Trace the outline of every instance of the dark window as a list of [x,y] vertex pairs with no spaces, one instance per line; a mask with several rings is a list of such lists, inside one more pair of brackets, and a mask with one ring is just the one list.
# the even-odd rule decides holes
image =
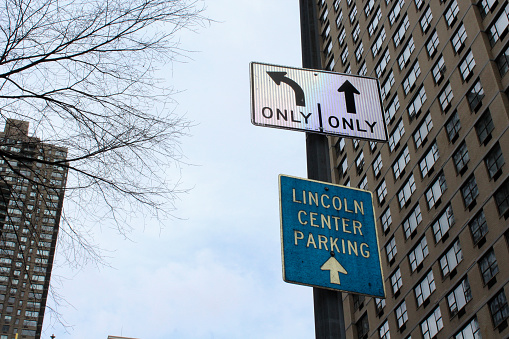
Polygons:
[[490,178],[493,178],[499,174],[502,166],[504,165],[505,161],[499,143],[498,143],[490,150],[485,159],[485,161],[488,171]]
[[499,271],[495,255],[493,249],[490,249],[480,260],[478,263],[484,283],[487,284],[498,272]]
[[460,121],[457,112],[454,112],[454,113],[448,121],[447,120],[446,127],[447,134],[448,136],[450,141],[453,142],[458,135],[459,130],[461,127]]
[[504,291],[505,290],[501,290],[494,298],[489,301],[489,306],[494,326],[496,327],[509,317],[509,309],[507,301]]
[[481,103],[481,102],[484,97],[484,91],[479,80],[477,80],[473,87],[470,90],[467,94],[467,97],[469,104],[471,110],[474,111],[478,108]]
[[509,70],[509,44],[502,53],[496,58],[496,62],[500,72],[501,76],[504,76]]
[[356,294],[353,294],[353,300],[354,308],[357,310],[359,310],[364,306],[365,296]]
[[488,111],[482,115],[475,125],[475,128],[480,142],[483,143],[487,143],[491,138],[491,133],[494,129],[494,125],[489,111]]
[[358,336],[359,339],[367,338],[367,337],[369,330],[369,323],[367,313],[363,313],[365,314],[357,321],[356,325]]
[[469,156],[467,147],[465,142],[462,142],[455,153],[454,152],[453,157],[454,163],[459,174],[464,172],[461,172],[465,169],[467,164],[469,160]]
[[469,226],[472,236],[474,243],[478,243],[487,233],[488,231],[488,227],[483,210],[481,210],[481,212],[476,215],[472,220],[469,225]]
[[495,193],[494,198],[495,196],[495,201],[497,205],[499,212],[500,215],[504,215],[507,211],[509,208],[509,181],[506,181]]
[[461,188],[462,195],[465,203],[465,206],[470,206],[475,200],[479,193],[475,178],[474,176],[471,176],[467,181]]

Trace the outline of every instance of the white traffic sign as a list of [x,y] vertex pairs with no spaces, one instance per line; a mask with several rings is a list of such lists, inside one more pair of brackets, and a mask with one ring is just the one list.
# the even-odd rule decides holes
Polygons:
[[252,123],[261,126],[306,131],[386,142],[388,138],[387,129],[384,122],[384,116],[378,80],[374,78],[331,72],[272,65],[252,62],[250,66]]

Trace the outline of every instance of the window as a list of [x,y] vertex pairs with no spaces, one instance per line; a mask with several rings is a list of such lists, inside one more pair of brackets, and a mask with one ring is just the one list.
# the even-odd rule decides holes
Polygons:
[[446,131],[449,139],[452,143],[458,136],[458,134],[461,127],[459,117],[456,111],[455,112],[447,122],[446,125]]
[[453,159],[456,169],[459,174],[463,174],[465,172],[467,168],[467,164],[469,161],[469,156],[467,147],[465,142],[463,141],[453,155]]
[[481,339],[481,337],[479,325],[476,317],[474,317],[469,323],[454,336],[454,339],[466,339],[470,338],[477,339]]
[[367,176],[364,176],[362,180],[359,183],[358,188],[364,190],[368,190],[368,185]]
[[364,50],[362,41],[361,41],[355,51],[356,61],[359,62],[361,60]]
[[334,6],[335,11],[338,11],[340,3],[340,0],[334,0],[333,6]]
[[402,152],[396,160],[392,166],[395,178],[398,179],[400,176],[402,172],[410,160],[410,156],[408,146],[407,146]]
[[435,241],[437,243],[445,236],[448,231],[455,223],[453,211],[451,205],[448,205],[441,214],[438,218],[433,225],[433,229]]
[[396,31],[393,36],[393,40],[395,48],[397,48],[404,39],[405,38],[405,34],[408,28],[409,28],[409,24],[408,15],[405,15],[405,16],[401,23]]
[[348,46],[345,46],[345,47],[342,53],[341,54],[341,58],[343,65],[348,61],[348,57],[349,53],[348,50]]
[[416,7],[417,10],[420,10],[422,7],[424,3],[424,0],[414,0]]
[[401,70],[405,67],[410,60],[410,57],[415,48],[413,37],[411,37],[406,45],[404,49],[400,54],[398,58],[398,63],[400,71]]
[[423,159],[419,162],[419,166],[421,171],[422,178],[424,178],[428,173],[438,159],[439,158],[439,154],[438,147],[436,141],[431,145],[431,146],[427,153],[424,155]]
[[424,339],[434,338],[437,334],[443,327],[442,318],[439,305],[421,324],[421,331],[423,335]]
[[396,92],[394,97],[390,103],[388,105],[385,110],[385,121],[387,125],[389,125],[394,121],[395,115],[397,111],[400,106],[399,101],[399,99]]
[[352,141],[354,149],[355,149],[356,151],[359,146],[360,140],[358,139],[353,139]]
[[485,162],[490,178],[494,179],[498,176],[501,171],[501,169],[505,162],[499,143],[497,142],[493,148],[489,152],[485,158]]
[[400,290],[402,286],[402,280],[400,268],[398,266],[398,268],[390,278],[393,291],[394,294],[397,298],[397,294]]
[[401,329],[404,324],[408,321],[408,317],[406,303],[404,300],[396,309],[396,315],[398,327],[399,328]]
[[426,11],[423,15],[420,20],[420,25],[423,33],[427,32],[428,28],[429,29],[432,19],[433,19],[431,10],[429,6],[428,6]]
[[493,24],[489,27],[487,31],[490,42],[492,46],[502,37],[506,34],[509,26],[509,4],[506,3],[506,5],[503,11]]
[[320,17],[320,21],[323,23],[325,23],[327,20],[328,10],[327,6],[325,6]]
[[422,122],[416,130],[413,135],[413,137],[415,144],[416,148],[420,147],[420,145],[424,143],[426,139],[427,136],[433,127],[433,124],[431,119],[431,115],[428,113],[425,117]]
[[404,134],[405,132],[403,122],[403,120],[400,120],[398,124],[394,129],[393,133],[390,135],[389,142],[389,148],[392,153],[399,145],[399,142],[401,138]]
[[459,10],[458,5],[456,0],[454,0],[449,6],[446,10],[444,15],[446,22],[449,27],[452,27],[453,25],[456,21]]
[[495,255],[493,249],[489,249],[485,255],[479,260],[478,264],[483,278],[484,284],[488,284],[493,277],[497,274],[499,270]]
[[354,42],[356,43],[359,37],[360,33],[360,28],[359,23],[357,23],[352,33],[352,37]]
[[431,59],[435,54],[437,50],[439,44],[439,40],[437,32],[436,33],[436,29],[428,41],[427,40],[426,47],[428,54],[428,55]]
[[466,276],[453,290],[452,292],[447,295],[447,300],[451,316],[456,315],[472,298],[470,286]]
[[421,109],[423,104],[426,100],[427,98],[424,86],[421,86],[420,90],[418,92],[410,103],[407,110],[410,117],[412,118],[419,113]]
[[473,87],[470,90],[467,94],[467,97],[470,108],[473,111],[475,111],[481,106],[482,102],[481,102],[484,97],[484,91],[481,85],[480,80],[477,80]]
[[439,58],[438,60],[433,67],[432,70],[433,77],[436,84],[439,84],[444,77],[444,76],[446,69],[445,62],[442,54]]
[[469,226],[474,244],[476,244],[486,235],[488,231],[488,227],[483,210],[481,210],[472,220],[469,224]]
[[356,165],[356,168],[358,172],[362,171],[364,163],[364,158],[363,151],[361,151],[357,157],[355,161]]
[[382,17],[382,13],[381,12],[380,7],[378,7],[376,12],[372,20],[371,21],[368,26],[368,32],[370,37],[375,33],[377,28],[378,28],[378,24],[380,21]]
[[375,159],[373,163],[373,170],[375,178],[379,178],[377,177],[379,176],[383,165],[382,162],[381,154],[379,153],[377,157]]
[[338,36],[338,41],[340,46],[342,46],[346,37],[346,32],[344,27],[343,27],[339,35]]
[[383,311],[384,306],[385,308],[386,303],[385,299],[375,298],[376,308],[376,313],[379,314]]
[[504,76],[509,70],[509,44],[501,53],[496,59],[496,62],[501,76]]
[[366,5],[365,4],[364,11],[367,18],[371,13],[374,7],[375,3],[375,1],[373,0],[369,0]]
[[382,56],[381,55],[380,60],[376,67],[375,66],[375,71],[378,78],[380,78],[385,72],[387,66],[390,61],[390,56],[389,51],[387,48],[386,50]]
[[361,339],[368,336],[369,330],[369,323],[367,315],[367,313],[364,313],[362,317],[357,321],[356,325],[358,336],[359,339]]
[[389,228],[392,223],[392,220],[390,208],[388,206],[387,210],[384,211],[380,218],[381,218],[381,221],[384,232],[386,232]]
[[390,263],[392,263],[392,261],[397,253],[396,242],[394,237],[392,237],[385,247],[388,261]]
[[389,14],[389,20],[391,27],[399,17],[402,7],[403,9],[404,4],[404,0],[397,0],[396,4],[394,6],[391,10]]
[[478,195],[479,193],[475,178],[473,174],[461,188],[461,190],[465,205],[467,207],[471,206],[471,204],[475,203],[475,199]]
[[411,267],[413,273],[429,254],[426,237],[424,236],[420,241],[409,254],[408,256]]
[[416,187],[413,174],[411,174],[405,183],[403,187],[399,190],[397,195],[400,207],[401,208],[405,207],[411,196],[414,191],[415,191]]
[[389,330],[388,320],[386,320],[381,326],[379,329],[379,331],[380,339],[390,339],[390,335]]
[[461,25],[454,35],[451,41],[453,46],[454,51],[457,53],[461,52],[461,51],[465,45],[464,43],[467,37],[466,31],[464,26],[463,23]]
[[367,67],[365,61],[360,68],[358,72],[359,75],[361,76],[365,76],[367,73]]
[[494,7],[493,7],[497,2],[497,0],[481,0],[478,4],[480,8],[480,11],[483,17],[487,15]]
[[472,51],[470,50],[466,56],[461,62],[459,67],[461,75],[463,80],[466,81],[471,77],[473,70],[475,66],[475,60]]
[[391,69],[391,71],[384,82],[381,87],[381,90],[382,100],[385,100],[390,91],[394,84],[395,80],[393,71]]
[[495,297],[488,302],[490,311],[492,318],[494,326],[497,327],[505,320],[509,317],[509,309],[506,297],[503,288]]
[[494,197],[498,208],[499,212],[500,215],[504,215],[507,211],[509,208],[509,181],[506,181],[495,193]]
[[380,205],[381,205],[385,202],[385,198],[387,194],[387,191],[385,179],[384,179],[378,187],[377,190],[377,194]]
[[338,167],[339,176],[341,177],[346,175],[347,173],[348,166],[347,157],[345,156],[341,162]]
[[342,23],[343,18],[343,14],[342,10],[340,10],[336,18],[336,25],[338,29]]
[[494,125],[489,111],[486,111],[477,122],[475,125],[475,127],[480,143],[485,144],[491,139],[491,133],[494,129]]
[[330,24],[327,22],[322,32],[322,36],[323,40],[327,40],[330,36],[330,30],[331,32]]
[[428,208],[431,209],[438,201],[447,188],[445,177],[443,173],[440,173],[438,176],[431,185],[426,191],[425,196],[426,194],[426,199],[428,204]]
[[373,57],[376,57],[380,51],[383,43],[385,41],[386,37],[385,28],[384,30],[383,26],[379,34],[376,39],[371,48]]
[[355,3],[351,11],[350,12],[349,17],[351,25],[354,21],[355,21],[357,13],[357,10],[356,5]]
[[450,83],[448,82],[443,90],[440,92],[439,97],[439,102],[443,112],[446,112],[450,107],[453,96],[452,89]]
[[432,270],[430,270],[426,276],[420,281],[414,289],[414,291],[416,298],[418,307],[422,305],[436,289]]
[[419,65],[419,64],[418,60],[413,66],[411,70],[405,78],[403,82],[403,87],[405,95],[406,95],[414,88],[417,78],[420,74],[421,73]]
[[334,146],[336,154],[336,156],[338,156],[344,151],[345,145],[345,139],[340,137],[341,138],[338,138]]
[[415,230],[422,220],[421,210],[420,209],[420,205],[417,203],[413,210],[412,210],[407,218],[403,221],[403,225],[405,233],[405,237],[408,239],[409,238],[413,235]]

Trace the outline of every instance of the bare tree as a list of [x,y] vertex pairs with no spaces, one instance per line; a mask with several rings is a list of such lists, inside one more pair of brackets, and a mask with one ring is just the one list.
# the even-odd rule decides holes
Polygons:
[[[156,65],[174,60],[182,55],[176,35],[182,28],[191,29],[204,22],[198,2],[183,0],[73,0],[69,1],[49,0],[5,0],[1,9],[0,22],[0,115],[2,119],[13,118],[30,122],[41,141],[68,148],[68,155],[65,164],[70,170],[66,198],[76,202],[74,208],[82,208],[79,219],[84,215],[100,220],[106,217],[115,220],[120,232],[125,233],[129,228],[120,218],[133,212],[147,212],[158,215],[171,213],[174,208],[173,202],[178,189],[178,182],[168,180],[164,172],[168,165],[180,159],[179,139],[186,133],[189,122],[173,113],[172,89],[164,86],[156,77]],[[64,221],[75,221],[77,209],[64,215]],[[82,238],[73,236],[84,248],[93,249]],[[66,233],[75,234],[73,222],[67,222]],[[0,157],[8,158],[14,155],[0,150]]]
[[[178,178],[168,178],[166,171],[170,167],[176,168],[181,159],[180,138],[188,132],[189,122],[174,112],[173,89],[155,76],[159,66],[186,57],[186,51],[180,50],[177,32],[183,29],[193,29],[207,21],[202,15],[203,8],[196,0],[4,0],[0,7],[0,120],[15,119],[29,122],[33,132],[41,142],[67,149],[67,159],[44,158],[13,152],[7,147],[0,147],[0,160],[59,166],[69,171],[65,193],[68,209],[63,211],[60,230],[62,245],[72,264],[89,260],[100,260],[100,253],[87,235],[84,220],[98,222],[110,220],[124,236],[130,231],[128,219],[138,212],[157,217],[173,215],[175,197],[179,192]],[[18,174],[23,175],[19,169],[12,168]],[[5,179],[0,172],[1,181]]]

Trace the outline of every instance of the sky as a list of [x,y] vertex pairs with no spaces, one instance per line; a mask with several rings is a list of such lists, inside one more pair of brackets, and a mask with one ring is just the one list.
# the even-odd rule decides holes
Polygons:
[[183,32],[180,36],[182,47],[189,51],[190,61],[165,66],[158,74],[180,91],[175,98],[179,104],[177,111],[196,124],[181,144],[188,164],[182,167],[182,186],[193,189],[179,197],[175,219],[156,222],[133,221],[134,230],[127,240],[108,228],[96,228],[95,241],[101,247],[107,249],[107,266],[90,265],[78,271],[61,264],[62,260],[58,251],[52,279],[53,287],[61,297],[59,309],[64,328],[50,312],[46,315],[42,338],[55,334],[55,338],[105,338],[114,335],[144,339],[177,338],[309,338],[314,336],[312,288],[288,284],[282,281],[281,261],[278,174],[306,177],[305,138],[304,133],[253,126],[250,120],[249,63],[253,61],[296,67],[301,67],[299,12],[299,0],[253,0],[247,1],[207,0],[205,15],[216,21],[194,32]]

